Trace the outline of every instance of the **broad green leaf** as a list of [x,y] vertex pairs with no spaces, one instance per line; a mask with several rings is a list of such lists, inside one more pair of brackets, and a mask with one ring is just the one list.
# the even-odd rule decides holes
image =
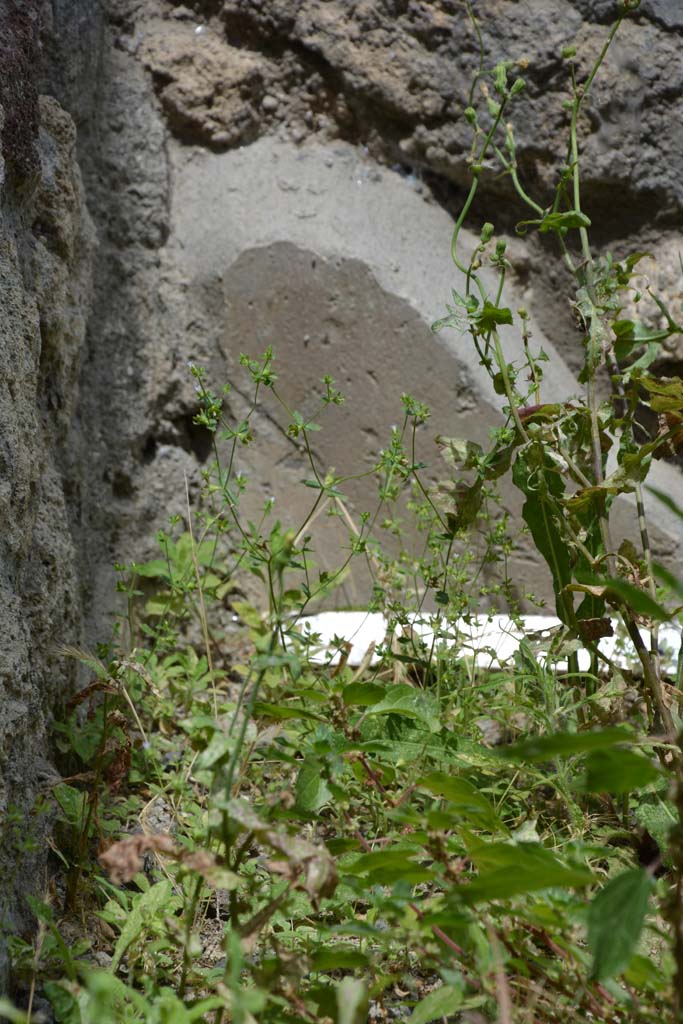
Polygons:
[[509,325],[513,323],[512,311],[506,307],[498,308],[486,300],[481,310],[471,316],[476,323],[480,330],[485,332],[494,329],[496,325]]
[[619,727],[612,727],[601,730],[596,730],[577,733],[560,733],[530,738],[491,752],[504,759],[532,763],[545,761],[558,756],[565,757],[611,747],[619,743],[630,742],[634,735],[627,729]]
[[323,717],[301,707],[290,705],[280,705],[263,702],[256,702],[254,706],[254,712],[255,716],[277,720],[295,720],[300,719],[316,721],[326,721]]
[[404,846],[399,849],[381,850],[361,854],[348,863],[344,864],[344,870],[347,874],[365,877],[372,884],[392,884],[396,881],[404,880],[413,883],[430,880],[433,876],[433,870],[416,865],[412,858],[423,855],[423,851],[413,846]]
[[368,955],[349,944],[340,944],[334,945],[330,944],[317,949],[311,957],[311,970],[318,972],[327,972],[335,970],[351,970],[368,966]]
[[552,887],[576,887],[590,884],[595,878],[587,867],[565,863],[553,853],[537,843],[521,843],[511,844],[495,843],[478,846],[470,851],[470,856],[480,870],[479,877],[468,886],[464,886],[457,892],[468,904],[495,899],[507,899],[520,894]]
[[370,707],[366,713],[366,717],[379,715],[394,714],[413,719],[425,724],[431,732],[438,732],[441,727],[439,716],[439,707],[436,698],[431,694],[408,685],[395,685],[386,692],[384,699]]
[[131,569],[136,575],[147,578],[161,578],[167,580],[171,579],[169,568],[169,564],[166,560],[156,559],[142,564],[132,563]]
[[669,612],[651,597],[647,592],[624,579],[616,578],[606,580],[610,593],[615,593],[625,601],[632,610],[638,614],[646,616],[657,621],[668,621],[671,617]]
[[661,777],[659,769],[643,755],[620,747],[591,751],[586,762],[586,773],[580,784],[581,791],[589,792],[623,793],[644,787]]
[[451,985],[444,985],[430,993],[416,1005],[411,1015],[408,1019],[407,1024],[427,1024],[436,1020],[447,1019],[462,1006],[463,998],[462,988]]
[[369,707],[379,702],[386,692],[385,687],[372,683],[353,682],[346,686],[342,692],[342,699],[347,706],[356,706]]
[[295,787],[296,803],[301,810],[312,812],[316,811],[329,802],[332,794],[322,773],[320,764],[317,760],[306,758],[302,764],[298,774]]
[[476,787],[466,780],[446,773],[435,772],[418,780],[417,786],[445,799],[463,816],[470,819],[474,824],[487,829],[492,832],[506,831],[505,827],[488,800]]
[[636,949],[645,918],[650,894],[654,883],[652,877],[641,867],[624,872],[612,879],[592,900],[588,913],[588,944],[593,956],[591,976],[595,981],[603,981],[617,974],[627,967]]
[[361,980],[349,976],[342,979],[337,986],[337,1024],[366,1024],[368,1018],[369,1000],[366,984]]
[[67,987],[67,982],[46,981],[42,987],[51,1004],[54,1011],[54,1018],[61,1024],[83,1024],[83,1020],[78,1003],[75,997]]

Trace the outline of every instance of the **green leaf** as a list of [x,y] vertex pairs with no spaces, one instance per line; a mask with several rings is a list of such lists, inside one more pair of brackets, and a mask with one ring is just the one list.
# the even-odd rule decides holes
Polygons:
[[643,374],[640,378],[640,382],[650,395],[650,407],[656,412],[683,411],[683,381],[680,377],[664,378],[658,378]]
[[627,967],[635,951],[645,919],[650,893],[653,887],[653,879],[643,868],[636,868],[622,873],[611,880],[592,900],[588,913],[588,944],[593,956],[591,975],[593,980],[603,981],[615,975]]
[[558,527],[557,518],[557,506],[564,493],[564,483],[559,472],[540,445],[534,444],[518,454],[513,467],[513,482],[527,496],[521,513],[530,531],[536,547],[546,562],[552,575],[558,617],[566,623],[568,618],[563,591],[571,580],[570,550]]
[[77,1000],[67,987],[65,982],[46,981],[43,986],[44,991],[51,1003],[54,1013],[55,1020],[62,1024],[83,1024],[83,1020]]
[[[671,831],[676,824],[678,819],[674,805],[659,798],[656,803],[642,803],[636,807],[633,813],[637,823],[649,833],[656,842],[660,850],[664,852],[668,849]],[[665,854],[665,862],[670,862]]]
[[347,874],[366,878],[370,884],[392,884],[397,881],[406,881],[413,884],[433,879],[434,871],[415,864],[412,858],[423,855],[423,851],[412,846],[403,846],[397,849],[382,850],[361,854],[348,863],[344,864],[344,870]]
[[562,231],[569,229],[582,228],[587,228],[591,226],[591,221],[583,212],[573,210],[564,212],[552,212],[545,215],[540,223],[539,228],[539,233],[545,233],[551,230]]
[[164,880],[152,886],[135,900],[117,941],[111,964],[111,971],[115,972],[119,966],[124,955],[129,947],[145,930],[149,921],[158,915],[170,914],[172,910],[171,904],[177,905],[177,900],[172,900],[172,887],[170,881]]
[[328,785],[322,773],[320,762],[311,758],[306,758],[302,764],[298,774],[295,787],[296,803],[298,808],[305,811],[316,811],[330,801],[332,795]]
[[379,715],[394,714],[413,719],[424,723],[431,732],[438,732],[441,727],[438,702],[433,695],[408,685],[401,684],[392,687],[386,694],[384,699],[375,704],[365,713],[366,717]]
[[369,1000],[367,989],[364,981],[351,977],[345,977],[337,984],[337,1024],[365,1024],[368,1018]]
[[233,738],[222,732],[215,731],[207,747],[198,755],[195,765],[198,770],[204,770],[224,760],[229,756],[234,744]]
[[342,692],[342,698],[345,705],[350,706],[356,706],[369,707],[379,702],[386,693],[385,687],[372,683],[363,683],[358,682],[347,685]]
[[463,1005],[463,993],[462,988],[451,985],[442,985],[441,987],[430,993],[416,1005],[411,1015],[408,1019],[407,1024],[429,1024],[429,1022],[443,1018],[448,1018]]
[[660,771],[652,762],[642,755],[631,750],[618,747],[613,747],[609,749],[595,750],[589,754],[586,764],[586,774],[578,786],[583,792],[625,793],[648,785],[661,777]]
[[12,1024],[25,1024],[28,1019],[26,1013],[16,1008],[6,999],[0,997],[0,1019],[5,1019]]
[[672,615],[641,588],[621,578],[612,578],[592,583],[570,583],[564,588],[568,592],[579,592],[603,598],[616,607],[625,602],[632,611],[656,621],[669,621]]
[[169,564],[166,560],[156,559],[142,564],[132,563],[131,569],[136,575],[147,578],[162,578],[170,582],[171,576],[169,569]]
[[80,828],[84,825],[86,818],[87,794],[65,783],[61,783],[53,788],[53,793],[68,823],[75,828]]
[[445,799],[455,807],[457,811],[465,817],[470,819],[474,824],[487,829],[492,832],[507,831],[491,804],[479,790],[467,780],[443,773],[435,772],[418,780],[417,786]]
[[611,747],[617,744],[631,741],[634,735],[628,730],[618,726],[605,729],[575,733],[560,733],[530,738],[509,746],[500,748],[491,752],[507,760],[527,762],[542,762],[557,756],[565,757]]
[[311,958],[311,969],[316,972],[328,972],[336,970],[351,970],[368,966],[368,955],[348,944],[336,944],[318,948]]
[[660,490],[650,485],[645,488],[682,520],[683,518],[683,508],[679,505],[676,502],[671,495]]
[[496,325],[511,325],[513,322],[512,312],[509,308],[505,307],[500,308],[493,305],[487,300],[480,311],[472,314],[472,319],[481,331],[486,332],[494,329]]
[[497,843],[481,845],[470,851],[470,856],[480,869],[480,875],[474,882],[457,892],[469,904],[494,899],[507,899],[520,894],[555,887],[574,887],[587,885],[594,881],[593,873],[584,866],[566,864],[553,853],[537,843],[520,843],[512,844]]

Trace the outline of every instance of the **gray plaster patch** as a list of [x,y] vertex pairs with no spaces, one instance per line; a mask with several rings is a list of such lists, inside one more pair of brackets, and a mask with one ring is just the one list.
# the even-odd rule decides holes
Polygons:
[[[360,152],[345,144],[297,146],[263,138],[250,147],[221,154],[170,146],[173,178],[170,239],[164,256],[180,269],[188,287],[188,303],[209,319],[214,348],[213,369],[233,380],[239,351],[256,354],[272,343],[280,360],[282,388],[290,405],[306,415],[315,408],[321,375],[329,371],[349,396],[349,406],[333,411],[331,431],[315,437],[322,463],[352,473],[355,461],[367,465],[400,415],[400,391],[407,390],[431,407],[430,431],[486,442],[489,430],[500,423],[501,398],[496,396],[466,337],[450,330],[434,336],[429,325],[442,314],[453,287],[462,289],[464,281],[449,259],[453,221],[443,210],[420,195],[404,177],[367,161]],[[283,494],[290,514],[304,512],[297,486],[303,467],[285,436],[286,421],[276,418],[267,454],[251,449],[248,456],[261,499],[270,493]],[[531,319],[533,343],[549,355],[542,393],[543,401],[567,401],[581,389],[560,353]],[[537,554],[524,538],[514,556],[518,577],[548,596]],[[655,546],[665,559],[674,552],[679,523],[663,506],[654,506]],[[681,493],[680,473],[661,462],[653,468],[653,483],[670,493]],[[521,336],[515,328],[504,327],[501,332],[508,360],[521,360]],[[616,533],[628,532],[633,510],[625,506],[616,512]],[[503,301],[514,310],[532,297],[508,287]],[[504,493],[510,508],[519,511],[519,495],[511,488]],[[438,461],[426,443],[430,474],[438,475]],[[462,232],[465,253],[476,243],[472,235]],[[325,545],[328,555],[341,540],[334,534]],[[355,487],[352,495],[362,506],[368,495]]]

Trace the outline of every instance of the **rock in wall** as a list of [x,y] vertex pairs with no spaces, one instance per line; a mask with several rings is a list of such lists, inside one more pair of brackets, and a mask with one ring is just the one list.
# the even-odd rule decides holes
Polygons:
[[59,656],[57,644],[77,641],[80,636],[81,602],[70,522],[68,435],[76,398],[80,359],[90,298],[90,268],[94,239],[75,155],[76,133],[72,119],[53,97],[39,94],[39,4],[4,0],[0,5],[0,534],[0,900],[0,984],[6,981],[5,937],[27,926],[24,898],[29,878],[36,886],[44,882],[44,823],[35,812],[36,801],[51,779],[46,728],[54,706],[73,680],[74,669]]
[[[19,891],[29,871],[38,884],[45,851],[29,855],[6,811],[14,806],[27,816],[48,774],[46,725],[53,703],[72,685],[73,669],[54,647],[79,638],[104,639],[114,599],[112,562],[152,554],[154,531],[185,510],[185,478],[191,495],[211,451],[192,421],[196,400],[186,362],[207,364],[217,384],[232,380],[231,409],[238,417],[249,401],[236,367],[240,350],[255,354],[272,342],[280,359],[283,396],[306,415],[324,373],[330,371],[350,397],[320,436],[319,460],[344,472],[368,465],[399,415],[401,391],[408,390],[433,408],[430,431],[484,440],[500,413],[485,376],[461,337],[430,333],[456,280],[449,258],[451,226],[467,185],[470,136],[462,115],[480,56],[474,32],[458,0],[0,0],[0,361],[0,806],[5,814],[0,853],[5,929],[25,926]],[[683,199],[682,86],[678,52],[683,25],[678,0],[643,0],[640,11],[623,26],[581,119],[585,203],[601,244],[619,254],[646,247],[662,257],[651,271],[675,304],[683,290],[676,256]],[[560,47],[575,42],[584,69],[598,52],[617,6],[612,0],[494,0],[477,6],[486,53],[523,64],[528,84],[515,115],[520,171],[544,203],[564,154],[566,78]],[[565,398],[575,390],[580,348],[559,263],[536,241],[518,241],[512,228],[523,213],[505,180],[485,171],[473,228],[485,217],[509,237],[514,270],[507,299],[534,311],[534,338],[552,355],[545,396]],[[278,494],[284,519],[301,511],[301,459],[280,418],[264,412],[256,421],[260,442],[243,457],[259,501]],[[536,553],[522,542],[513,557],[515,573],[539,589]],[[663,521],[657,540],[662,558],[676,553],[676,532]],[[659,465],[660,485],[680,496],[678,470]],[[333,523],[322,542],[331,564],[341,539]],[[352,604],[364,597],[360,579],[342,596]],[[513,356],[520,338],[510,330],[504,340]],[[360,486],[353,495],[360,509],[368,499]],[[674,367],[682,358],[674,347],[666,357]]]

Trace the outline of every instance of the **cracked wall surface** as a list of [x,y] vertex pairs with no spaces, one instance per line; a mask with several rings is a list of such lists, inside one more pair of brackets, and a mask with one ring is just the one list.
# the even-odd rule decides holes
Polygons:
[[[332,373],[348,396],[317,441],[320,463],[345,471],[368,466],[400,414],[400,393],[406,389],[431,406],[432,418],[423,436],[427,464],[436,462],[431,433],[485,440],[501,406],[462,337],[429,331],[458,281],[448,258],[452,225],[469,181],[470,134],[463,116],[480,53],[462,2],[445,0],[0,0],[0,634],[0,810],[17,807],[26,818],[50,779],[48,732],[50,716],[74,683],[74,668],[56,653],[59,644],[106,639],[115,602],[112,564],[154,554],[154,531],[185,511],[185,480],[192,496],[211,453],[192,421],[196,400],[187,362],[206,364],[216,384],[232,381],[231,410],[238,416],[249,400],[239,375],[239,352],[257,353],[273,343],[286,400],[306,414],[324,372]],[[679,0],[643,0],[640,11],[623,25],[582,115],[583,197],[599,245],[619,255],[646,248],[657,258],[643,269],[679,311],[683,284],[678,254],[683,203],[683,73],[678,56],[683,28]],[[479,6],[482,40],[491,57],[520,63],[528,83],[514,114],[520,172],[541,203],[547,202],[565,152],[567,92],[562,46],[577,45],[580,72],[596,57],[617,5],[609,0],[492,0]],[[485,168],[471,226],[490,219],[509,241],[512,265],[506,302],[532,310],[534,338],[550,355],[546,396],[564,399],[574,392],[581,351],[561,265],[538,241],[515,238],[514,225],[524,214],[507,181]],[[294,521],[303,508],[301,458],[280,417],[264,413],[257,418],[258,443],[241,457],[254,485],[254,506],[275,494],[281,518]],[[45,863],[44,843],[30,859],[18,850],[16,830],[5,828],[0,846],[5,931],[31,927],[21,896],[26,876],[38,880]],[[522,539],[513,554],[513,570],[522,583],[547,592],[534,549]],[[678,547],[676,527],[657,509],[656,552],[671,561]],[[345,531],[320,521],[321,558],[332,566]],[[656,484],[680,496],[678,467],[658,463]],[[680,372],[683,351],[672,343],[660,360],[664,372]],[[350,578],[342,597],[351,604],[364,600],[366,580]],[[508,329],[503,336],[510,355],[519,351],[519,335]],[[370,502],[360,483],[351,493],[358,511]]]

